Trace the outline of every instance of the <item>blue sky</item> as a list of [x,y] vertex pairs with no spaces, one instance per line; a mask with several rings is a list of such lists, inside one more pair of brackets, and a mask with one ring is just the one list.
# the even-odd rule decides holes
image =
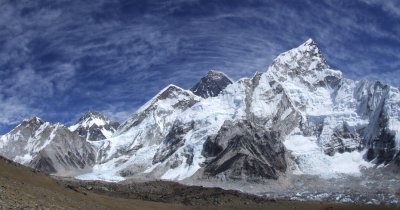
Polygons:
[[400,0],[359,0],[347,1],[319,0],[248,1],[236,0],[179,0],[175,1],[157,0],[100,0],[96,1],[82,0],[71,1],[63,0],[1,0],[0,8],[0,135],[25,118],[37,116],[51,122],[72,123],[81,114],[90,110],[100,111],[121,122],[125,119],[166,85],[172,83],[185,88],[190,88],[210,69],[221,70],[234,79],[251,76],[257,71],[264,71],[277,55],[302,43],[311,37],[315,40],[331,66],[342,71],[347,78],[377,80],[400,87]]

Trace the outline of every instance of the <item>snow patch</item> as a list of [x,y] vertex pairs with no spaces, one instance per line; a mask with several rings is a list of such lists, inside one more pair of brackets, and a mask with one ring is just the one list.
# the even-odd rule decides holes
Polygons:
[[338,177],[342,174],[345,174],[357,176],[361,175],[361,169],[371,167],[375,165],[364,160],[363,157],[366,151],[360,151],[346,152],[341,154],[337,153],[332,156],[326,155],[321,148],[317,143],[317,137],[305,137],[301,135],[293,135],[288,137],[284,144],[288,150],[292,151],[292,153],[295,157],[295,160],[302,174],[321,175],[319,176],[326,178],[331,178]]
[[18,156],[14,158],[14,161],[24,165],[29,163],[33,158],[30,154],[26,154],[22,156]]

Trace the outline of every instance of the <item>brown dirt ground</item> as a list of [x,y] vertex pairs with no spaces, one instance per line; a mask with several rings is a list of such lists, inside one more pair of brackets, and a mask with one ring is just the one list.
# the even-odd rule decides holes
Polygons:
[[39,172],[4,159],[0,157],[0,209],[83,209],[87,210],[94,209],[136,209],[145,210],[149,209],[153,210],[162,209],[180,210],[187,209],[205,209],[209,210],[216,209],[220,210],[229,209],[250,209],[259,210],[264,209],[285,210],[289,209],[306,210],[334,210],[338,209],[359,210],[369,210],[400,209],[399,207],[393,207],[343,204],[320,202],[279,201],[264,200],[254,196],[244,194],[234,191],[227,191],[217,188],[190,187],[170,182],[157,181],[153,182],[122,184],[118,184],[99,182],[78,182],[61,180],[57,181],[50,177]]

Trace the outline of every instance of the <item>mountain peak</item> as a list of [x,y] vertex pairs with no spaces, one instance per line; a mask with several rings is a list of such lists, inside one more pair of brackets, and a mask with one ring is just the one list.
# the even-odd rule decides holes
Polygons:
[[218,96],[217,95],[230,84],[232,84],[232,82],[227,75],[222,72],[213,70],[210,70],[203,78],[190,89],[194,94],[205,98]]
[[119,125],[119,123],[111,121],[102,114],[99,112],[91,111],[87,113],[86,113],[80,117],[76,124],[73,125],[69,127],[69,130],[76,133],[81,136],[88,140],[92,141],[101,140],[110,137],[115,131]]
[[173,84],[169,84],[169,85],[165,87],[165,88],[160,91],[156,98],[159,100],[163,100],[168,98],[172,98],[177,94],[183,92],[185,92],[185,90],[180,87],[177,86]]
[[301,53],[305,55],[305,56],[312,57],[320,58],[324,65],[328,66],[326,63],[325,59],[317,45],[317,44],[314,40],[310,38],[305,42],[296,48],[292,49],[298,51],[298,53]]
[[79,118],[78,122],[81,122],[86,120],[87,119],[99,118],[98,119],[106,120],[106,117],[102,114],[99,112],[94,111],[90,111],[86,113]]
[[304,41],[303,45],[316,45],[315,41],[311,38],[309,38],[305,43]]
[[215,70],[212,70],[208,71],[206,75],[203,77],[211,78],[215,80],[223,79],[224,78],[228,78],[230,80],[228,76],[224,73],[220,71]]
[[162,91],[159,92],[166,92],[179,90],[178,91],[184,90],[182,88],[173,84],[171,84],[167,85]]
[[[160,91],[151,99],[143,105],[129,118],[123,123],[121,125],[115,135],[120,135],[130,130],[136,130],[132,128],[138,128],[139,133],[133,137],[134,141],[140,142],[146,144],[153,144],[154,142],[148,140],[161,133],[168,132],[174,121],[167,123],[165,121],[171,120],[170,115],[175,116],[199,102],[200,98],[188,90],[183,89],[175,85],[170,84]],[[155,125],[149,130],[145,131],[150,125]],[[142,130],[140,126],[147,128]]]
[[274,60],[268,71],[276,77],[281,81],[284,81],[290,78],[296,78],[301,77],[309,83],[312,84],[318,84],[324,81],[328,77],[332,76],[336,78],[336,80],[341,78],[341,72],[339,71],[331,70],[319,48],[314,40],[309,39],[299,46],[281,54]]
[[38,117],[36,116],[32,117],[33,118],[23,120],[23,122],[25,122],[29,124],[31,124],[40,125],[44,123],[44,121]]

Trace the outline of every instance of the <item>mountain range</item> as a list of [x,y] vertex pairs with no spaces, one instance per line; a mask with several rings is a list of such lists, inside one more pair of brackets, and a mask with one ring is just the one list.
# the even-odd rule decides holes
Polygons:
[[314,40],[309,39],[298,47],[280,54],[264,72],[256,72],[254,76],[233,81],[221,71],[210,71],[189,90],[173,85],[168,85],[120,125],[96,112],[90,112],[84,115],[74,124],[67,127],[61,124],[52,124],[35,117],[24,121],[11,131],[0,137],[0,155],[19,163],[59,176],[72,176],[78,179],[93,180],[120,181],[131,178],[178,180],[236,180],[254,182],[292,175],[314,175],[327,178],[339,177],[343,175],[360,176],[367,169],[388,168],[398,170],[400,163],[400,89],[375,81],[345,79],[340,71],[331,69]]

